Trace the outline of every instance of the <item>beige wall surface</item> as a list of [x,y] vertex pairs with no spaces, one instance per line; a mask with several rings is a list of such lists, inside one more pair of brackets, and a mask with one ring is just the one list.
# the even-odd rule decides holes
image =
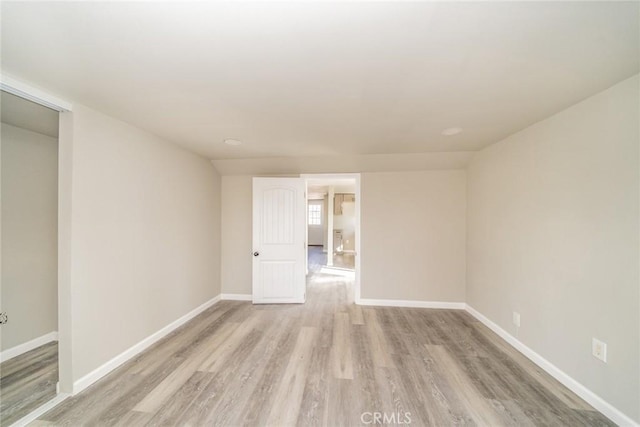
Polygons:
[[252,294],[252,176],[222,176],[222,293],[233,294]]
[[77,380],[122,352],[220,293],[220,178],[210,161],[127,124],[80,105],[74,105],[72,125],[71,264],[71,308],[73,363],[73,379]]
[[[640,376],[639,195],[639,84],[636,76],[565,110],[482,151],[472,160],[468,172],[468,190],[467,303],[572,377],[634,419],[640,421]],[[608,343],[608,364],[591,356],[592,336]],[[512,322],[512,311],[521,313],[521,327],[517,331]]]
[[2,269],[0,301],[0,310],[8,312],[9,322],[2,326],[1,350],[9,349],[57,330],[57,191],[58,145],[57,139],[2,123],[0,145],[1,149],[2,259]]
[[[361,294],[362,298],[464,302],[465,268],[465,171],[428,171],[423,172],[373,173],[363,174],[361,186],[362,202],[362,267]],[[222,176],[222,257],[222,293],[251,294],[252,208],[252,176]]]
[[361,183],[362,202],[361,209],[361,297],[365,299],[381,299],[456,302],[465,302],[465,251],[466,173],[461,170],[447,171],[433,171],[362,174]]

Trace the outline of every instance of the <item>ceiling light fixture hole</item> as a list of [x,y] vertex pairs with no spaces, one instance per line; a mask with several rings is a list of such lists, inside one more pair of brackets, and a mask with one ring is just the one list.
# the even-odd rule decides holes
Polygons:
[[442,135],[447,136],[452,136],[458,134],[462,132],[462,129],[458,127],[453,127],[445,129],[441,132]]

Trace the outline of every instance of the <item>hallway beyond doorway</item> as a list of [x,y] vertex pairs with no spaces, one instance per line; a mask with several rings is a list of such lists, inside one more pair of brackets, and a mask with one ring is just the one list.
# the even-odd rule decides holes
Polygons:
[[323,251],[322,246],[308,246],[308,264],[309,274],[318,273],[324,268],[325,270],[328,268],[338,270],[344,270],[355,271],[355,254],[345,253],[334,255],[333,266],[327,268],[327,253]]

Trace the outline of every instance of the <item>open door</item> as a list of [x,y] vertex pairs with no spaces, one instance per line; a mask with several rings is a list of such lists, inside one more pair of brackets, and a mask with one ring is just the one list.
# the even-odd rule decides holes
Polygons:
[[301,178],[253,178],[253,304],[289,303],[305,303],[305,252],[306,247],[305,236],[306,217],[305,200],[305,181]]

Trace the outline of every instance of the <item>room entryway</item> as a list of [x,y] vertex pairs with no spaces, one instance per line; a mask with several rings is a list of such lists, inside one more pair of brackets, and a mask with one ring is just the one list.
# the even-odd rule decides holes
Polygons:
[[[359,173],[338,175],[304,175],[299,178],[283,177],[253,177],[253,248],[252,252],[253,304],[305,303],[307,284],[316,278],[305,279],[305,274],[320,274],[343,277],[351,281],[349,301],[359,301],[360,197]],[[310,255],[313,268],[309,269]]]
[[357,300],[359,259],[358,255],[360,244],[360,191],[358,174],[346,174],[342,175],[305,175],[306,182],[307,228],[307,294],[333,292],[344,295],[345,300],[351,303]]

